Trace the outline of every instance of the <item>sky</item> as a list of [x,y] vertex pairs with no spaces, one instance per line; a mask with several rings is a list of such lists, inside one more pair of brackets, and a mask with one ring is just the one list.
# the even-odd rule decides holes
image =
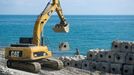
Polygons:
[[[134,15],[134,0],[60,0],[63,11],[65,15]],[[49,0],[0,0],[0,14],[7,14],[12,15],[10,14],[17,15],[36,15],[40,14],[43,9],[44,9],[46,5]]]

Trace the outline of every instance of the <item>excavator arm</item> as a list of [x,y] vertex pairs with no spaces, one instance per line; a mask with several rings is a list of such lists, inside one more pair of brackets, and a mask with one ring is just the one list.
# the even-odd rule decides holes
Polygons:
[[61,6],[60,5],[59,0],[53,0],[52,3],[49,2],[46,7],[40,15],[39,15],[37,20],[36,21],[35,25],[34,26],[33,35],[33,39],[32,43],[38,46],[40,46],[41,38],[41,34],[43,30],[44,26],[47,22],[48,20],[51,16],[54,11],[56,11],[61,21],[60,20],[60,24],[58,24],[52,29],[56,32],[68,32],[69,30],[68,26],[67,25],[66,21],[62,12]]
[[62,9],[60,5],[60,1],[57,5],[56,11],[61,21],[60,23],[63,24],[67,24],[63,14]]

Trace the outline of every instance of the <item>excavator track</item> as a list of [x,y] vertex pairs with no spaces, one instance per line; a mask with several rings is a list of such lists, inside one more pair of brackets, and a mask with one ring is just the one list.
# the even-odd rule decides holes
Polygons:
[[37,73],[41,70],[41,66],[40,63],[36,62],[24,62],[12,61],[8,60],[7,63],[7,67],[15,69],[17,69],[30,72]]
[[63,67],[63,62],[60,60],[53,58],[49,58],[47,59],[43,59],[39,61],[35,62],[28,62],[24,61],[26,62],[22,61],[24,62],[20,61],[22,62],[18,61],[14,61],[8,60],[7,63],[7,67],[10,68],[17,69],[29,72],[37,73],[40,72],[42,66],[43,69],[43,67],[46,68],[47,67],[55,70],[59,70],[63,68],[64,66]]
[[44,59],[40,62],[42,66],[43,67],[47,67],[55,70],[59,70],[63,68],[64,66],[62,61],[58,59],[54,58],[47,58],[49,59]]

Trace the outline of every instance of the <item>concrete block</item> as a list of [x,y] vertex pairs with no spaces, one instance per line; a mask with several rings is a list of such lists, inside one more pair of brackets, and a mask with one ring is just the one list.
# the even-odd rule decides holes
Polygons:
[[115,62],[118,63],[125,63],[126,55],[126,53],[123,53],[119,52],[121,53],[116,53],[115,56]]
[[87,60],[83,60],[82,63],[82,69],[86,70],[90,70],[89,69],[90,64],[92,64],[92,61]]
[[76,68],[80,68],[81,70],[82,66],[82,61],[80,60],[76,61],[72,60],[71,62],[71,66]]
[[132,46],[131,48],[132,44],[133,43],[126,41],[125,41],[121,43],[121,52],[131,52],[132,48],[131,50]]
[[113,52],[109,51],[108,53],[107,51],[106,57],[106,61],[109,62],[115,62],[114,58],[115,60],[115,52]]
[[66,61],[68,60],[64,61],[64,66],[66,67],[67,66],[71,66],[71,61]]
[[110,73],[117,74],[122,74],[122,69],[123,71],[122,64],[111,64],[110,69]]
[[89,69],[90,71],[94,71],[98,70],[100,66],[99,63],[95,62],[97,61],[92,61],[89,65]]
[[96,59],[98,52],[94,51],[88,51],[87,54],[87,59],[90,60],[96,60]]
[[121,51],[120,50],[122,41],[116,40],[112,42],[112,48],[111,46],[112,51],[117,52]]
[[99,65],[100,63],[99,71],[101,71],[109,73],[110,71],[110,63],[104,62],[100,62]]
[[64,58],[64,66],[71,66],[71,60],[73,60],[69,57],[67,56],[65,57]]
[[123,75],[134,75],[134,66],[132,65],[124,65],[123,68]]
[[126,64],[134,64],[134,54],[132,53],[128,53],[126,57]]
[[69,44],[68,42],[61,42],[59,45],[59,50],[61,51],[65,51],[70,49]]
[[100,51],[97,55],[97,60],[95,60],[101,62],[106,61],[106,55],[108,51]]

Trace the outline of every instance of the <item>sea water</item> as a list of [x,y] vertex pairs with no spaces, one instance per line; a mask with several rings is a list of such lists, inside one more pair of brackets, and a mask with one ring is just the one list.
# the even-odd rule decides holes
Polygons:
[[[58,56],[65,55],[72,55],[75,53],[76,49],[76,48],[80,50],[80,53],[85,55],[88,50],[94,48],[100,48],[109,49],[110,51],[111,46],[111,42],[114,40],[125,40],[134,41],[134,16],[130,15],[131,16],[127,16],[119,15],[120,16],[114,15],[65,15],[66,19],[70,26],[70,32],[66,34],[64,33],[55,33],[52,29],[52,28],[55,24],[60,22],[59,17],[55,15],[50,18],[50,19],[44,27],[43,33],[44,37],[44,42],[49,48],[49,50],[53,51],[54,55]],[[38,16],[36,15],[0,15],[0,47],[2,47],[2,48],[10,46],[11,43],[19,43],[19,38],[22,37],[32,37],[33,33],[33,28],[36,20]],[[62,52],[58,50],[60,42],[68,42],[70,46],[70,50]]]

